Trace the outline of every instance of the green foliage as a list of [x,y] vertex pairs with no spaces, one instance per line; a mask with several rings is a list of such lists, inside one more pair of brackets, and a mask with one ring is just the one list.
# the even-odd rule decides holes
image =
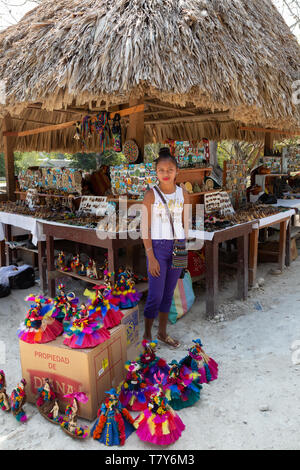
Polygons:
[[95,170],[99,168],[104,165],[107,166],[112,166],[119,165],[126,162],[125,156],[121,153],[114,152],[113,150],[106,150],[101,153],[77,153],[69,157],[72,162],[72,166],[77,169],[87,170],[87,171],[91,170]]

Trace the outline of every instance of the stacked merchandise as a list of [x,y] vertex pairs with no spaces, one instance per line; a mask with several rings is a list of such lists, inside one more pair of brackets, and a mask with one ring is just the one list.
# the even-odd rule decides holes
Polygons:
[[141,164],[130,164],[111,167],[110,171],[112,190],[113,194],[118,196],[120,195],[127,196],[131,199],[143,199],[145,191],[154,187],[157,183],[155,164],[151,163],[145,163]]

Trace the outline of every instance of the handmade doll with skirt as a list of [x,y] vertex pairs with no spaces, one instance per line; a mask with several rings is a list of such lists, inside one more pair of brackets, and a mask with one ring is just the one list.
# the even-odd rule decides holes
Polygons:
[[87,439],[90,435],[90,429],[86,426],[79,426],[77,420],[78,409],[79,403],[84,403],[84,404],[88,402],[88,398],[86,394],[82,392],[78,392],[80,393],[75,393],[64,395],[64,398],[72,398],[72,405],[68,404],[65,411],[65,415],[62,420],[60,424],[64,432],[73,438],[80,439]]
[[199,378],[198,383],[202,384],[204,383],[208,383],[218,378],[218,364],[203,351],[202,346],[203,346],[200,339],[196,339],[198,340],[193,340],[194,346],[191,347],[188,352],[188,355],[180,361],[180,364],[186,366],[194,371],[199,372]]
[[11,409],[18,422],[22,422],[22,423],[26,422],[28,418],[23,408],[23,407],[26,402],[26,393],[25,389],[26,385],[26,380],[22,379],[20,383],[18,385],[12,392],[10,397],[10,401]]
[[102,343],[110,338],[110,334],[100,321],[96,314],[89,310],[85,304],[82,304],[75,318],[66,329],[64,335],[64,344],[72,348],[78,349],[87,348],[92,348]]
[[138,437],[143,441],[158,445],[170,445],[179,439],[185,428],[185,426],[180,418],[168,403],[161,386],[159,386],[157,391],[152,394],[147,409],[141,412],[141,413],[136,419],[134,423]]
[[117,279],[113,293],[114,296],[120,299],[120,303],[119,305],[120,309],[129,309],[135,307],[138,303],[142,296],[142,294],[136,291],[135,287],[135,283],[131,273],[128,269],[124,271],[119,273]]
[[52,316],[61,322],[69,322],[76,312],[78,303],[78,299],[73,292],[66,294],[65,291],[65,285],[59,284],[58,288],[59,292],[57,296],[53,299],[54,307],[55,307]]
[[165,384],[170,369],[167,363],[164,359],[157,357],[155,353],[155,349],[157,345],[157,341],[153,341],[143,340],[142,345],[145,351],[139,357],[138,363],[140,364],[141,368],[141,372],[145,380],[149,380],[149,383],[156,384],[155,375],[158,373],[162,374],[164,378],[163,384]]
[[0,408],[4,411],[10,411],[10,405],[8,396],[6,392],[6,379],[5,374],[3,370],[0,370]]
[[166,383],[163,388],[167,399],[168,399],[169,404],[173,409],[178,410],[191,406],[197,402],[200,398],[200,393],[202,386],[198,383],[199,379],[199,374],[184,365],[179,363],[175,359],[170,364],[171,367],[169,373]]
[[88,296],[90,300],[90,306],[91,312],[98,316],[103,320],[103,326],[108,329],[113,328],[119,325],[124,315],[121,311],[118,306],[119,300],[114,298],[111,293],[111,286],[109,282],[94,287],[95,293],[88,290],[86,290],[84,294]]
[[118,395],[115,389],[111,389],[110,391],[106,392],[108,395],[98,412],[97,419],[91,431],[93,438],[107,446],[111,446],[124,445],[126,440],[135,430],[133,424],[134,420],[126,408],[123,407],[119,400]]
[[126,370],[128,371],[125,379],[120,387],[120,392],[119,399],[122,405],[130,411],[140,411],[146,408],[151,394],[154,390],[153,385],[147,380],[143,376],[141,372],[141,365],[137,362],[126,362],[125,365]]
[[50,382],[47,377],[43,386],[38,389],[38,397],[36,403],[38,409],[42,416],[46,418],[49,421],[55,424],[60,424],[59,407],[55,393],[51,387]]
[[61,323],[52,316],[53,312],[53,304],[51,299],[44,298],[41,296],[30,296],[25,299],[27,301],[32,301],[36,303],[36,305],[32,305],[28,311],[24,322],[20,327],[18,331],[18,337],[23,341],[31,344],[38,343],[46,343],[55,340],[63,331],[63,327]]

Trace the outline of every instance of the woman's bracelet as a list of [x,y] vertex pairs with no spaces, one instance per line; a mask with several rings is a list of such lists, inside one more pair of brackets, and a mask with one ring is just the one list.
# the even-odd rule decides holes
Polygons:
[[151,248],[147,248],[146,251],[146,252],[151,251],[153,250],[152,246]]

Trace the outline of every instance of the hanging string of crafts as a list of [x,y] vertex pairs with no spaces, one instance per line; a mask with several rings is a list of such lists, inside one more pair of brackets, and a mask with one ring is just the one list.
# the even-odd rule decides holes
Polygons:
[[120,118],[120,114],[114,115],[112,131],[109,124],[110,116],[110,112],[103,111],[94,116],[86,115],[81,121],[77,121],[76,126],[76,131],[73,139],[80,141],[83,151],[88,150],[88,142],[95,133],[99,136],[99,142],[100,152],[103,152],[110,143],[110,139],[113,139],[113,145],[116,152],[122,152],[122,136]]

